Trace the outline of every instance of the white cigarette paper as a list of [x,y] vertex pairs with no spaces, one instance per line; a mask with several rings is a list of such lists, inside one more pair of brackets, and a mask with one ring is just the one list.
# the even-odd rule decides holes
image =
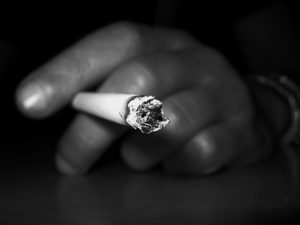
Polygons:
[[158,100],[151,96],[139,96],[131,94],[107,93],[80,93],[75,96],[73,103],[73,107],[79,110],[102,118],[114,122],[124,125],[128,125],[134,129],[139,129],[143,133],[148,134],[159,130],[166,126],[169,122],[169,120],[164,114],[162,107],[162,103]]

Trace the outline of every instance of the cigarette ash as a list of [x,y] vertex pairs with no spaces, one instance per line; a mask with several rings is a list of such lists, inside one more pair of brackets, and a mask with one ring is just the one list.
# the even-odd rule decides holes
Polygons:
[[169,123],[169,119],[166,117],[164,117],[164,113],[162,109],[162,103],[158,100],[151,96],[136,96],[129,100],[127,107],[128,109],[126,119],[127,124],[128,124],[135,129],[139,129],[143,133],[147,134],[158,131],[164,127]]

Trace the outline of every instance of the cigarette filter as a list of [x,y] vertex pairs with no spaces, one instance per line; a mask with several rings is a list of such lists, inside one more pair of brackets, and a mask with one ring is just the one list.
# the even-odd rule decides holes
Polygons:
[[158,100],[152,96],[141,96],[129,94],[109,93],[80,93],[75,96],[73,102],[73,106],[77,109],[84,112],[89,113],[102,118],[124,125],[128,125],[134,129],[138,129],[143,133],[147,134],[158,131],[164,127],[169,123],[169,119],[165,116],[162,107],[162,102]]

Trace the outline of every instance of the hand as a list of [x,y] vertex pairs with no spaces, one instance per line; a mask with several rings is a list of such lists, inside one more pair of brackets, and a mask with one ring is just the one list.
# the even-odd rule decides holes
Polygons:
[[97,120],[87,115],[79,114],[62,137],[56,157],[56,163],[59,170],[67,174],[82,173],[88,170],[91,166],[108,148],[117,138],[126,133],[126,137],[121,148],[121,154],[125,162],[131,167],[138,170],[147,170],[160,163],[167,171],[179,173],[200,174],[208,174],[225,167],[232,167],[244,165],[266,158],[271,152],[271,135],[263,122],[257,114],[247,88],[237,72],[229,64],[222,54],[212,48],[199,43],[186,33],[171,30],[146,27],[124,23],[117,23],[91,34],[71,47],[31,74],[20,86],[17,92],[17,100],[20,110],[30,117],[43,118],[56,112],[71,101],[76,93],[97,84],[99,92],[111,92],[153,95],[163,100],[165,114],[169,116],[170,124],[161,131],[148,135],[139,134],[139,132],[128,132],[127,128],[102,120]]

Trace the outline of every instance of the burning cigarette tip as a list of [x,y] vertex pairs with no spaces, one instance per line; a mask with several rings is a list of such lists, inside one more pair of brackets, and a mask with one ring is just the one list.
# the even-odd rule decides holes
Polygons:
[[156,99],[152,96],[135,96],[127,103],[128,110],[126,118],[126,122],[134,129],[139,129],[143,133],[147,134],[158,131],[164,127],[169,123],[169,119],[165,116],[162,107],[162,102]]
[[128,125],[134,129],[138,129],[143,133],[147,134],[161,130],[164,127],[169,123],[169,119],[165,115],[162,106],[162,102],[158,100],[152,96],[140,96],[128,94],[104,93],[80,93],[75,96],[73,102],[73,106],[77,109],[114,122],[125,125]]

